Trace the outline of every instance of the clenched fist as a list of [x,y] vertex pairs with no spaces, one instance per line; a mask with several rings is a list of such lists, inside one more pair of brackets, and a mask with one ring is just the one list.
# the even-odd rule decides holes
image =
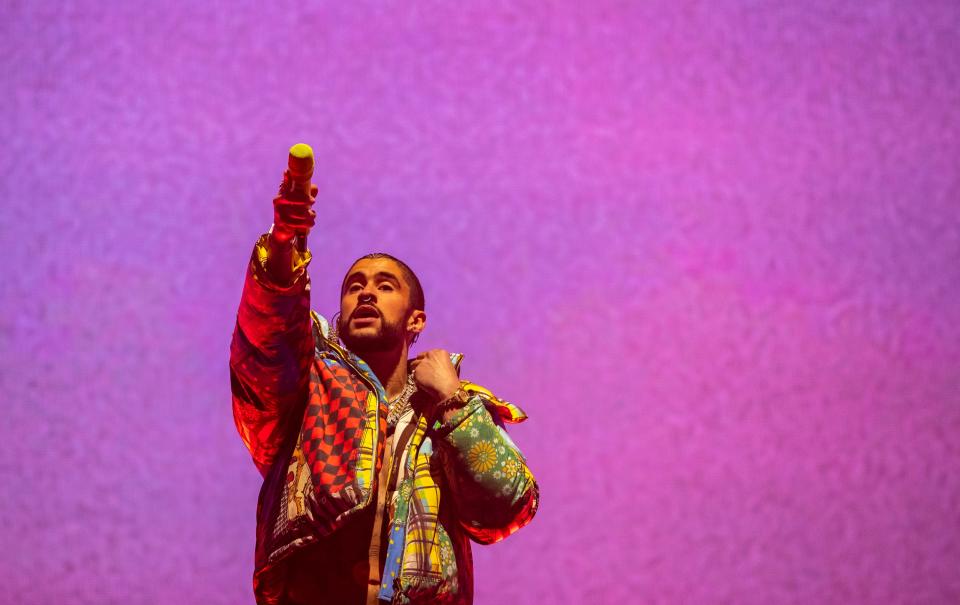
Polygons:
[[288,169],[284,174],[284,179],[279,189],[277,197],[273,198],[274,214],[274,227],[272,235],[273,240],[280,244],[288,244],[295,235],[306,237],[315,222],[316,212],[310,208],[315,202],[318,189],[316,185],[312,185],[309,198],[301,192],[293,191],[293,183]]
[[440,349],[433,349],[417,355],[410,363],[414,375],[414,379],[417,386],[431,396],[434,402],[444,401],[456,392],[460,385],[459,377],[447,351]]

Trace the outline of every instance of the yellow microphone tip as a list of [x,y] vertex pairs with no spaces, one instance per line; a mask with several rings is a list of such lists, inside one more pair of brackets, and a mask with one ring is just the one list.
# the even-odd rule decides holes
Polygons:
[[298,143],[290,148],[288,162],[288,169],[295,180],[302,180],[308,183],[313,172],[314,166],[314,161],[313,150],[309,145],[302,143]]
[[297,143],[290,148],[289,152],[290,156],[300,159],[313,158],[313,151],[311,147],[304,143]]

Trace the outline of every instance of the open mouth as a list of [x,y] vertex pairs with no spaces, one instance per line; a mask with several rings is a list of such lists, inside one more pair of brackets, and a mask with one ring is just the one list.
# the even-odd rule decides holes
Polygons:
[[370,305],[362,305],[355,310],[352,316],[352,320],[365,320],[380,319],[380,312],[374,307]]

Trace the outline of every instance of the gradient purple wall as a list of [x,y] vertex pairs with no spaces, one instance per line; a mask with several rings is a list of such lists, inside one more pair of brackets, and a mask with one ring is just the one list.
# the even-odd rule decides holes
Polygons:
[[338,281],[354,257],[373,250],[392,251],[418,270],[427,289],[429,329],[421,345],[465,352],[464,374],[524,407],[531,419],[512,431],[542,485],[542,507],[533,524],[501,545],[475,548],[478,603],[957,603],[960,596],[960,7],[956,2],[603,2],[554,3],[153,3],[135,9],[124,3],[5,2],[0,10],[2,246],[7,259],[0,310],[2,604],[250,604],[255,502],[260,480],[232,425],[227,369],[228,346],[247,258],[254,239],[271,224],[271,203],[290,144],[306,140],[317,150],[322,220],[311,239],[314,308],[328,316],[336,310]]

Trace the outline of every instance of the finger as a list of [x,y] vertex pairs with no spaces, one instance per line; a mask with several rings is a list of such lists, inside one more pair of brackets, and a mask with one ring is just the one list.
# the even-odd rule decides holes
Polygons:
[[315,213],[311,215],[310,210],[306,212],[275,212],[274,214],[275,222],[287,223],[300,222],[310,222],[315,220]]
[[316,197],[318,193],[319,189],[317,185],[313,184],[311,184],[310,191],[310,196],[312,197]]
[[298,222],[296,223],[283,223],[283,227],[299,233],[304,233],[308,232],[312,229],[314,225],[309,222]]
[[274,202],[274,209],[275,213],[283,215],[305,215],[311,209],[311,204],[291,202],[278,197]]
[[316,212],[310,209],[301,207],[293,207],[281,206],[275,209],[275,213],[276,215],[285,219],[296,220],[303,220],[314,217],[316,216]]
[[312,204],[311,198],[304,195],[299,195],[293,192],[287,192],[274,198],[276,202],[294,203],[295,204],[308,205]]
[[275,206],[285,206],[308,207],[312,206],[315,202],[315,199],[302,197],[278,196],[274,198],[273,202]]
[[277,201],[274,205],[274,210],[276,214],[291,215],[307,215],[311,209],[312,204],[300,203],[292,203],[285,201]]
[[316,216],[316,212],[312,210],[303,208],[296,208],[282,207],[275,210],[274,215],[276,219],[282,222],[293,221],[303,221],[314,220]]
[[282,196],[289,191],[291,180],[289,177],[289,170],[284,170],[283,178],[278,190],[278,194]]
[[275,220],[275,223],[281,225],[286,228],[295,229],[312,228],[315,223],[314,219],[310,218],[304,219],[281,219]]

